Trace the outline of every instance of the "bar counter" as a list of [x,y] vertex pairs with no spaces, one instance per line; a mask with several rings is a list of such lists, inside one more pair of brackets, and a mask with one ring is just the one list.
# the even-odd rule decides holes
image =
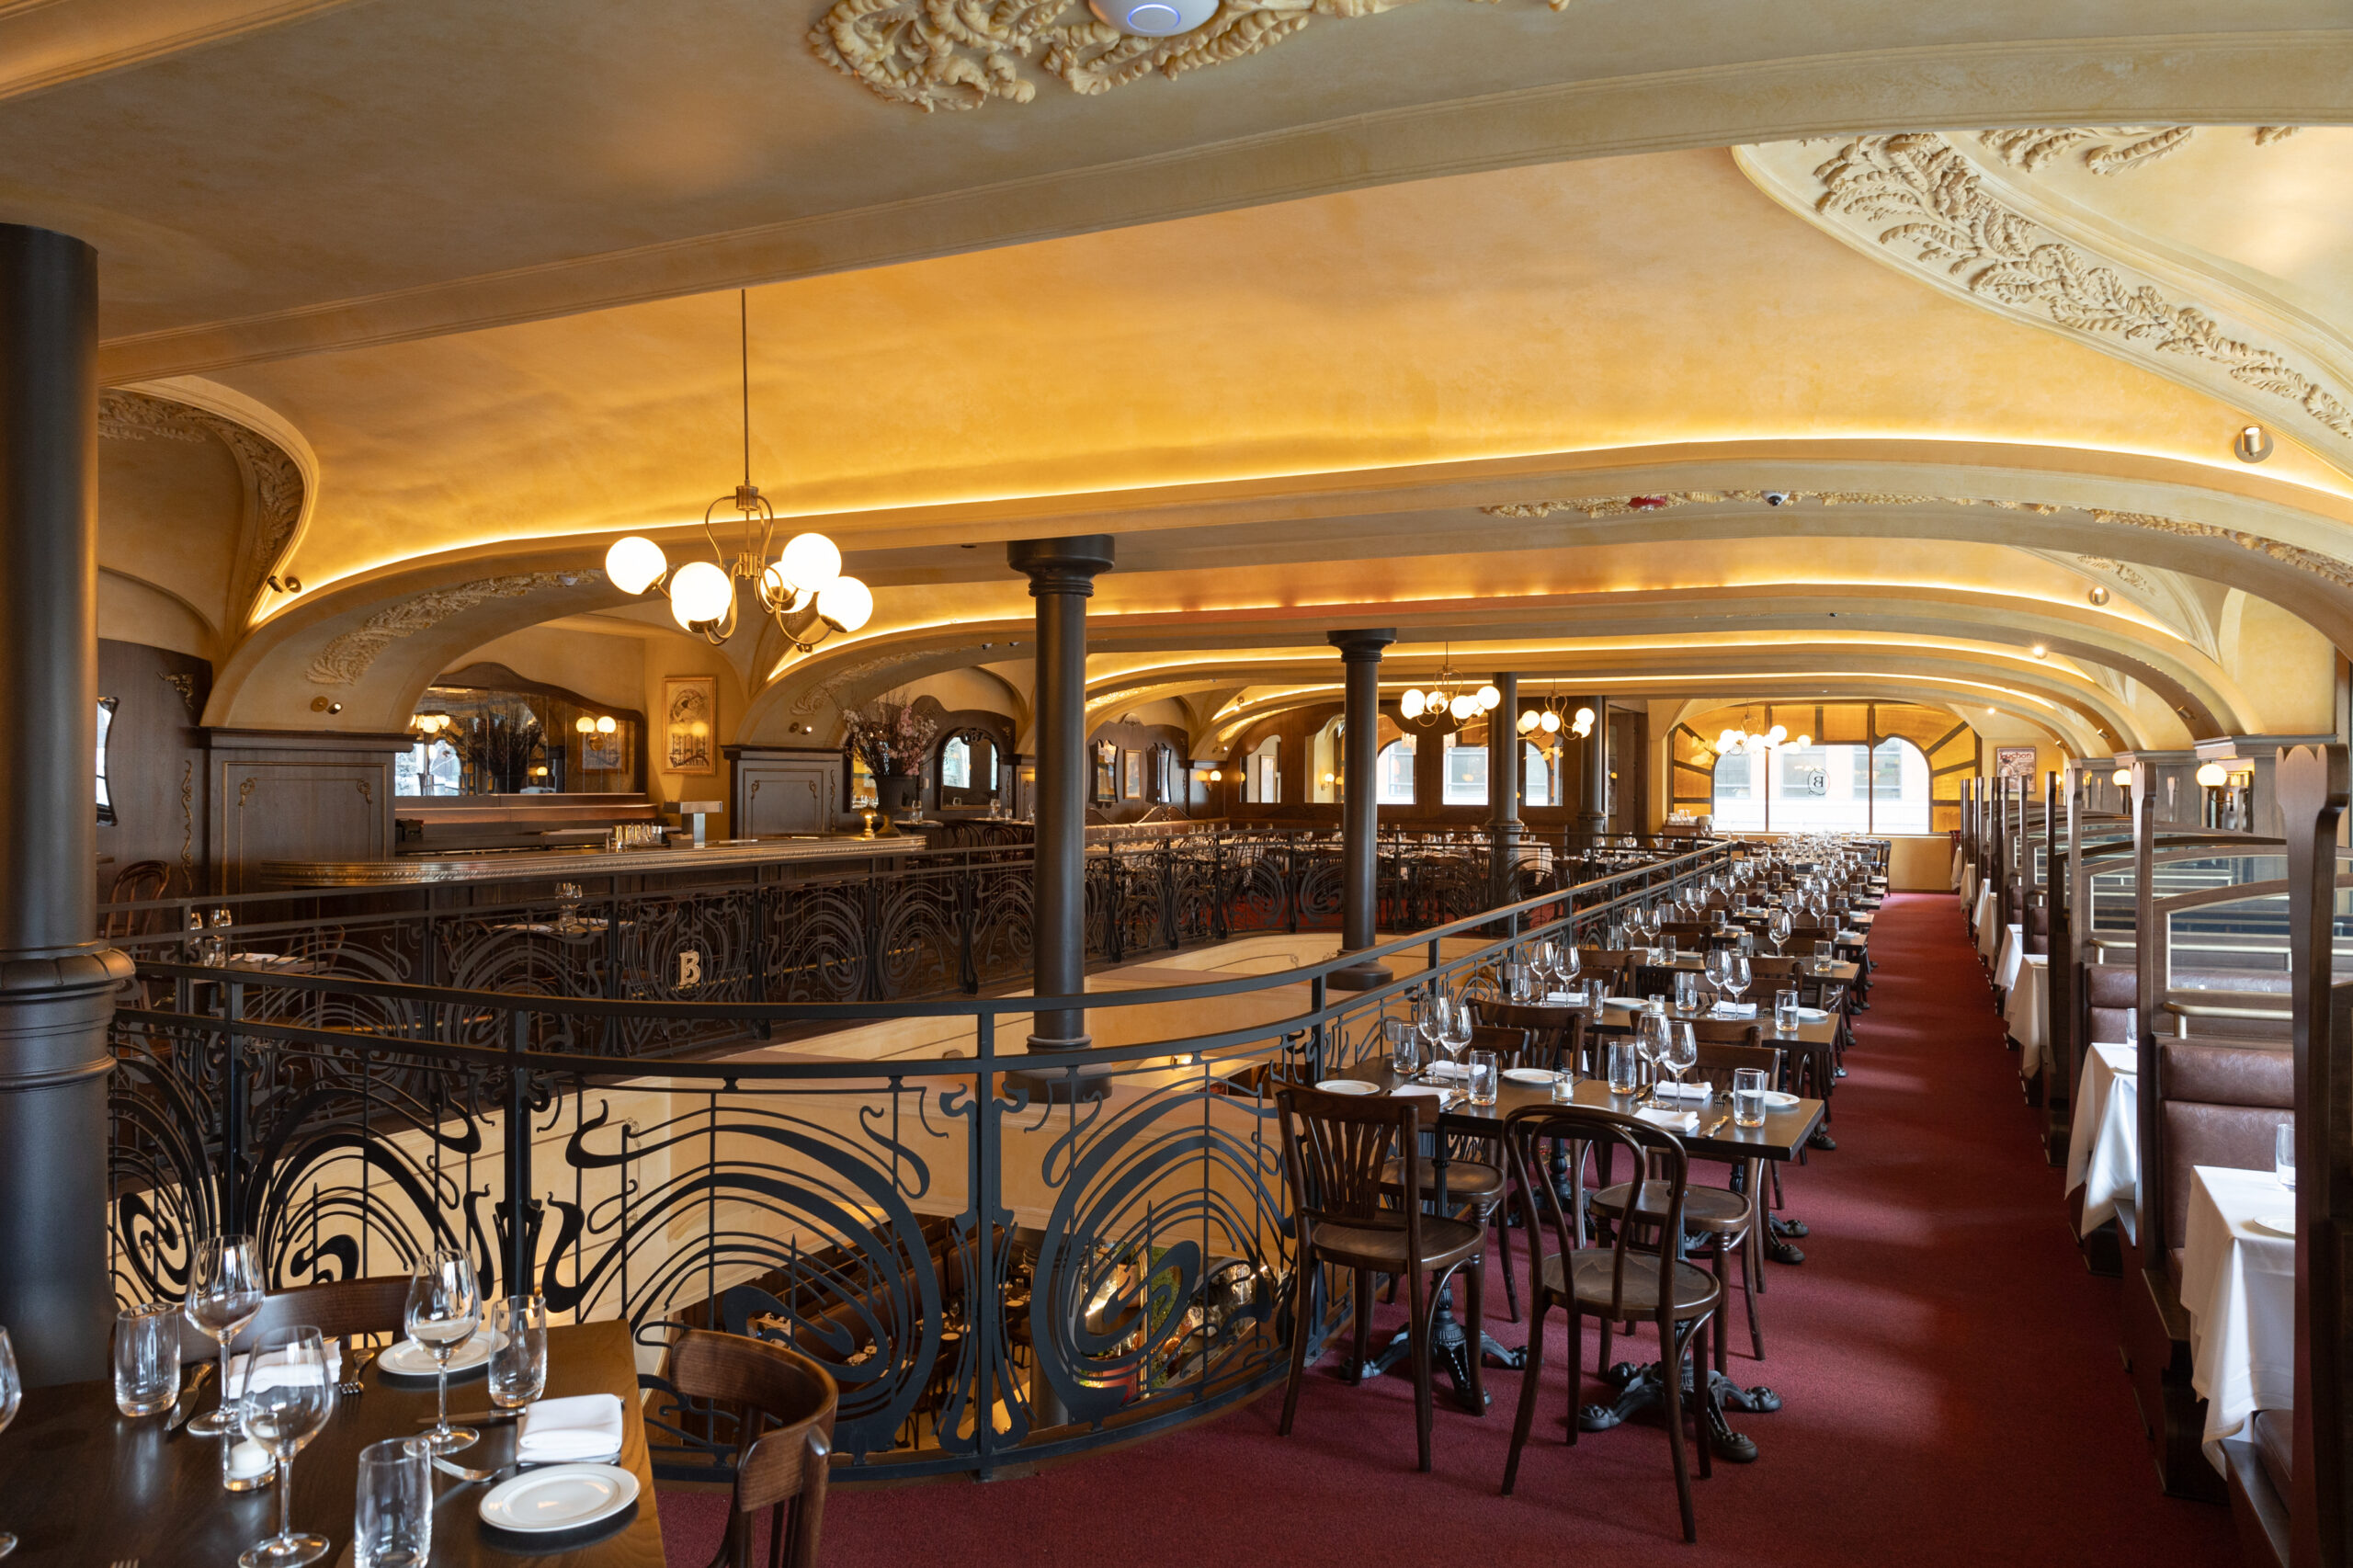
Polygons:
[[258,867],[260,887],[269,891],[328,888],[399,887],[446,883],[658,875],[726,867],[745,868],[775,864],[872,860],[924,852],[927,841],[918,835],[902,835],[869,839],[856,834],[821,836],[717,841],[701,847],[637,847],[613,852],[597,844],[577,848],[494,850],[348,861],[265,861]]

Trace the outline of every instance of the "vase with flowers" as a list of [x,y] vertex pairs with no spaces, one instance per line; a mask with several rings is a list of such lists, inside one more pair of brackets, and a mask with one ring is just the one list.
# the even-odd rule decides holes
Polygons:
[[846,749],[864,763],[875,780],[884,826],[879,832],[892,832],[891,822],[911,820],[920,814],[923,764],[938,727],[936,719],[919,711],[910,703],[880,699],[862,707],[843,710]]

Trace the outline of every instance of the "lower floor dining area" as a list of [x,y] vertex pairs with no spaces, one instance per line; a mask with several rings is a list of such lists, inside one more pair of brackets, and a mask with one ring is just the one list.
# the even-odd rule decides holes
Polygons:
[[[1737,1325],[1730,1337],[1730,1378],[1779,1393],[1778,1412],[1730,1415],[1759,1456],[1694,1481],[1699,1541],[1684,1544],[1657,1415],[1565,1442],[1567,1404],[1604,1397],[1593,1364],[1599,1335],[1586,1324],[1572,1397],[1563,1317],[1553,1312],[1534,1427],[1512,1496],[1498,1496],[1521,1375],[1490,1366],[1484,1418],[1438,1399],[1430,1474],[1415,1472],[1413,1388],[1402,1374],[1354,1387],[1339,1375],[1337,1346],[1309,1372],[1291,1435],[1279,1436],[1281,1389],[1193,1427],[992,1483],[869,1488],[837,1483],[826,1508],[825,1561],[858,1568],[899,1563],[915,1542],[962,1542],[971,1561],[1062,1568],[1112,1560],[1143,1568],[1212,1561],[1341,1563],[1392,1559],[1404,1546],[1506,1565],[1597,1561],[1703,1564],[2234,1563],[2239,1548],[2226,1508],[2160,1494],[2119,1349],[2120,1280],[2089,1274],[2069,1230],[2061,1171],[2043,1158],[2038,1114],[2022,1104],[1999,1010],[1954,895],[1894,892],[1871,931],[1872,984],[1836,1094],[1836,1144],[1785,1170],[1783,1212],[1805,1224],[1801,1265],[1768,1264],[1760,1305],[1767,1358],[1756,1361]],[[724,1525],[724,1493],[664,1490],[659,1507],[670,1564],[706,1563]],[[1506,1318],[1491,1276],[1487,1330],[1513,1346],[1527,1331]],[[1403,1302],[1376,1309],[1377,1343],[1404,1323]],[[1644,1330],[1612,1357],[1654,1355]]]

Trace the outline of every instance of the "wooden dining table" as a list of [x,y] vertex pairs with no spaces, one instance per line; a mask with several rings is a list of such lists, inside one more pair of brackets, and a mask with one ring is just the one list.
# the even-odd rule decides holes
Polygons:
[[[123,1418],[114,1404],[110,1382],[94,1381],[27,1391],[16,1420],[0,1436],[0,1527],[20,1538],[8,1563],[100,1568],[129,1562],[137,1568],[229,1568],[242,1552],[277,1530],[278,1488],[231,1494],[221,1484],[220,1440],[165,1431],[165,1416]],[[548,1397],[611,1392],[622,1400],[625,1441],[617,1464],[636,1475],[639,1496],[620,1519],[563,1535],[528,1537],[493,1531],[476,1511],[493,1483],[466,1483],[437,1471],[432,1563],[456,1568],[529,1562],[552,1568],[663,1568],[665,1560],[630,1327],[623,1322],[601,1322],[550,1329]],[[332,1544],[324,1564],[352,1563],[358,1452],[375,1440],[419,1436],[436,1409],[432,1382],[386,1381],[371,1365],[361,1376],[362,1393],[338,1396],[336,1411],[293,1463],[292,1528],[326,1536]],[[478,1444],[449,1457],[470,1469],[498,1469],[512,1460],[517,1427],[511,1424],[483,1426]],[[478,1372],[452,1379],[449,1396],[453,1414],[486,1408],[485,1379]],[[199,1400],[209,1409],[217,1378]]]
[[[1693,1159],[1728,1162],[1750,1170],[1749,1192],[1760,1195],[1764,1187],[1755,1175],[1762,1164],[1795,1161],[1820,1126],[1826,1108],[1821,1099],[1802,1096],[1790,1107],[1768,1109],[1762,1126],[1746,1130],[1732,1123],[1727,1097],[1721,1095],[1700,1115],[1698,1131],[1676,1134]],[[1492,1105],[1472,1105],[1463,1094],[1451,1095],[1438,1113],[1431,1171],[1436,1188],[1434,1208],[1446,1210],[1447,1135],[1497,1137],[1513,1111],[1553,1103],[1550,1085],[1505,1078]],[[1731,1429],[1723,1411],[1768,1412],[1780,1408],[1780,1397],[1768,1388],[1743,1388],[1710,1369],[1704,1408],[1715,1453],[1734,1462],[1751,1462],[1758,1453],[1752,1438]],[[1590,1432],[1608,1429],[1663,1400],[1663,1366],[1622,1363],[1609,1371],[1620,1392],[1611,1404],[1585,1406],[1579,1413],[1580,1427]],[[1433,1305],[1432,1361],[1455,1384],[1457,1399],[1468,1406],[1470,1336],[1451,1313],[1450,1279],[1438,1291]],[[1615,1095],[1602,1080],[1581,1077],[1573,1087],[1574,1105],[1631,1116],[1643,1104],[1638,1096]],[[1374,1084],[1385,1095],[1409,1081],[1386,1061],[1372,1058],[1336,1075]],[[1486,1335],[1482,1348],[1488,1361],[1511,1370],[1525,1367],[1525,1347],[1505,1346]],[[1385,1369],[1391,1358],[1385,1355],[1377,1368],[1360,1369],[1360,1375]]]

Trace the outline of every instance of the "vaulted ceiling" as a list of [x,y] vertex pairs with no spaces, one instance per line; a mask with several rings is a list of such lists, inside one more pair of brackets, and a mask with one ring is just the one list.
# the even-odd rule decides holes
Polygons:
[[[214,448],[118,428],[104,448],[105,566],[144,614],[167,599],[219,667],[210,722],[311,727],[323,692],[352,729],[396,726],[430,676],[483,642],[536,622],[633,627],[642,617],[596,570],[612,537],[649,531],[677,551],[741,465],[734,289],[749,289],[753,475],[782,508],[835,536],[878,594],[873,623],[808,655],[743,635],[728,650],[755,695],[742,733],[774,740],[874,691],[963,665],[1017,671],[1030,608],[1001,542],[1046,533],[1112,533],[1121,562],[1094,600],[1093,695],[1102,712],[1175,697],[1207,749],[1280,704],[1331,699],[1330,627],[1396,624],[1391,677],[1500,667],[1636,699],[1889,697],[1983,711],[2085,753],[2328,725],[2336,649],[2353,649],[2353,21],[2331,0],[2214,14],[2196,3],[1760,6],[1756,0],[1299,6],[1227,0],[1204,43],[1120,43],[1074,6],[1031,14],[812,0],[0,0],[0,219],[74,232],[100,247],[106,380],[210,431]],[[2232,455],[2250,422],[2277,443],[2257,465]]]

